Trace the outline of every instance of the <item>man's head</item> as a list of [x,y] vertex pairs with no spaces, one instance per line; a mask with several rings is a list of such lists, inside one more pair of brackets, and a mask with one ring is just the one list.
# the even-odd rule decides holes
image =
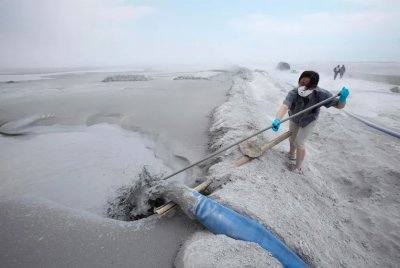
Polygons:
[[319,75],[317,72],[311,71],[304,71],[300,76],[298,82],[299,86],[304,86],[308,88],[309,89],[313,89],[317,87],[319,80]]

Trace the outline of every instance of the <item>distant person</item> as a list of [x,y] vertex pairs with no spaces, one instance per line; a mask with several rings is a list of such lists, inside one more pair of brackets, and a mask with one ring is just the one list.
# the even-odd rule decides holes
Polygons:
[[338,65],[333,69],[334,73],[334,80],[335,80],[340,71],[340,65]]
[[342,78],[345,72],[345,70],[346,70],[344,65],[343,64],[340,68],[339,73],[340,71],[340,78]]
[[[318,87],[319,78],[319,74],[313,71],[305,71],[300,76],[298,82],[298,87],[295,88],[288,93],[283,103],[280,107],[272,124],[273,131],[278,132],[280,125],[280,121],[288,111],[289,116],[293,115],[326,99],[330,98],[333,95],[328,91]],[[316,124],[320,109],[319,107],[291,119],[289,125],[289,129],[292,133],[289,139],[290,148],[289,149],[288,156],[290,160],[296,160],[296,165],[295,172],[299,174],[303,174],[302,168],[302,164],[305,157],[305,142],[313,130]],[[340,97],[327,102],[322,105],[328,108],[332,106],[339,109],[345,108],[346,100],[349,94],[349,90],[344,86],[340,92]]]

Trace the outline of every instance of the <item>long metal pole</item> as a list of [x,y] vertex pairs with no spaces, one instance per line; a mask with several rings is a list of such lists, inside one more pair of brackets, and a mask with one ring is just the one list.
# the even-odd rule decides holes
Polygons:
[[[162,179],[166,180],[182,172],[203,162],[227,150],[251,138],[258,135],[263,132],[272,128],[272,125],[259,131],[233,144],[228,146],[208,155],[204,158],[186,167],[167,176]],[[335,95],[303,110],[299,112],[280,121],[280,125],[281,124],[293,118],[302,114],[319,106],[324,103],[329,101],[341,95],[339,93]]]

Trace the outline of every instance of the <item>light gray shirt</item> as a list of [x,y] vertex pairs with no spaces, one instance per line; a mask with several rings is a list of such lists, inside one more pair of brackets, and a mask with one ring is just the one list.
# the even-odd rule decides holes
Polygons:
[[[289,92],[285,99],[283,103],[288,106],[289,110],[288,114],[290,116],[297,113],[322,101],[333,96],[330,92],[324,89],[317,87],[311,94],[306,97],[302,97],[298,94],[298,90],[299,89],[295,88]],[[332,106],[336,106],[338,103],[338,99],[333,99],[303,114],[293,118],[294,119],[290,119],[301,127],[306,127],[308,124],[317,119],[320,111],[320,107],[324,106],[328,108]]]

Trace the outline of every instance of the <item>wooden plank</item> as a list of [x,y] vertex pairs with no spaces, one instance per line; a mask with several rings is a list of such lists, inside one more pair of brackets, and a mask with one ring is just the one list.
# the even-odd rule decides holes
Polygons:
[[277,138],[270,142],[265,144],[261,147],[262,154],[263,154],[268,150],[274,146],[278,144],[284,140],[290,137],[292,133],[289,131],[286,132],[279,136]]
[[[176,207],[176,204],[171,201],[164,205],[156,208],[155,207],[154,212],[161,216],[164,216],[171,211]],[[212,182],[212,180],[211,179],[207,179],[206,181],[200,184],[194,188],[192,189],[198,192],[201,192],[205,190]]]
[[233,163],[234,168],[235,167],[238,167],[245,164],[245,163],[250,162],[253,158],[250,157],[246,155],[244,156],[240,159]]
[[[274,146],[278,144],[284,140],[290,137],[292,133],[289,131],[287,131],[270,142],[267,143],[261,146],[261,153],[259,156],[263,155],[265,153]],[[255,158],[253,158],[246,155],[240,159],[234,162],[233,165],[234,167],[238,167],[250,161]]]

